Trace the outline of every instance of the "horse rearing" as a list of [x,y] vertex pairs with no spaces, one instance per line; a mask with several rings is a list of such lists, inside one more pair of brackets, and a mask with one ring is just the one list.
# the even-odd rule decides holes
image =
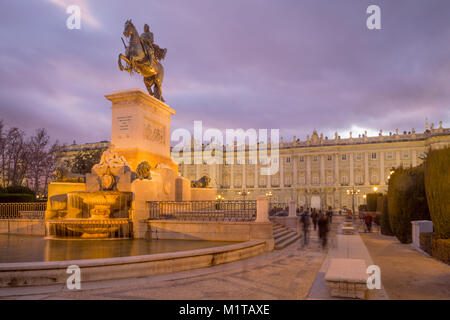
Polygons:
[[[145,85],[150,95],[164,102],[162,95],[162,83],[164,75],[164,69],[160,62],[153,58],[151,65],[143,46],[139,34],[131,20],[127,20],[124,27],[123,35],[127,38],[129,38],[129,45],[125,47],[125,55],[119,54],[118,64],[121,71],[125,70],[131,73],[136,72],[143,76]],[[122,60],[126,62],[125,68],[122,64]]]

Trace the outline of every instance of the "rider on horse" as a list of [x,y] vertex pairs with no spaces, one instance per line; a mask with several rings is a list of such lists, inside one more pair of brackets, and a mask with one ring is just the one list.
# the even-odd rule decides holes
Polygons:
[[150,32],[149,24],[145,24],[144,27],[144,33],[142,33],[140,37],[145,51],[151,67],[153,65],[154,53],[154,37],[152,32]]
[[160,61],[160,60],[164,59],[167,49],[163,49],[154,43],[154,37],[152,32],[150,32],[149,24],[145,24],[144,27],[144,33],[141,34],[140,38],[142,42],[143,47],[147,55],[151,68],[153,65],[153,61],[156,60]]

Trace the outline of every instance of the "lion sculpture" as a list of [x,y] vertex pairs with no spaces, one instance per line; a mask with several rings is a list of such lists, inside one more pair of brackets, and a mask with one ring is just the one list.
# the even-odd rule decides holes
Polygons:
[[194,188],[205,188],[209,187],[209,185],[211,180],[212,179],[207,176],[205,175],[206,176],[202,176],[199,180],[195,181],[191,181],[191,187]]
[[152,179],[151,174],[151,166],[147,161],[143,161],[138,165],[136,170],[137,178],[140,179],[145,179],[150,180]]

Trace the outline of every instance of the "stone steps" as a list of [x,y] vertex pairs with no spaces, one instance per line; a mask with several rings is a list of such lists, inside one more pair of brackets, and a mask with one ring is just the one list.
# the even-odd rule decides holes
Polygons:
[[274,223],[273,232],[273,234],[275,242],[274,248],[275,250],[279,250],[285,248],[294,242],[298,240],[301,236],[295,232],[290,229],[278,224]]
[[273,232],[275,233],[273,235],[275,240],[292,232],[289,230],[283,230],[277,233]]

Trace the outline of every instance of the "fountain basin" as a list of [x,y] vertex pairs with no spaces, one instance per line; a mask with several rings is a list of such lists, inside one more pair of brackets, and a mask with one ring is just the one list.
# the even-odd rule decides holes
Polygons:
[[51,238],[55,237],[59,238],[68,239],[76,238],[87,239],[122,238],[130,238],[132,231],[132,223],[130,219],[124,218],[118,218],[114,219],[72,219],[50,220],[46,220],[46,225],[47,235]]

